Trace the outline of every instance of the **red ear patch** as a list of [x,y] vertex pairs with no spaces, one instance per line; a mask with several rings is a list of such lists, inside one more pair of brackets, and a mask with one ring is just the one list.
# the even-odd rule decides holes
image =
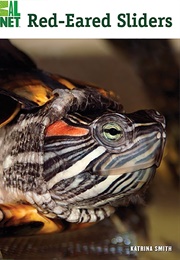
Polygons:
[[82,136],[88,134],[89,130],[85,128],[77,127],[68,125],[68,124],[63,121],[57,121],[51,125],[47,127],[45,135],[48,136]]

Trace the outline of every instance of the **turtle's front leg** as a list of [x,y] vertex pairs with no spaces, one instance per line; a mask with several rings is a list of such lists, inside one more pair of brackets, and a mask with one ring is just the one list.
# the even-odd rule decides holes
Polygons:
[[30,205],[22,204],[0,204],[0,237],[6,236],[21,235],[25,235],[42,234],[47,233],[60,232],[64,229],[62,224],[60,220],[58,221],[59,220],[50,219],[40,214],[37,210],[37,209]]

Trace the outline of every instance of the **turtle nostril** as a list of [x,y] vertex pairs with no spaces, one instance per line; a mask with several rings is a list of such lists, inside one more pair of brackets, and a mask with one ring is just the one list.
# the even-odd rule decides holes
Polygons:
[[158,112],[158,111],[151,109],[150,110],[146,110],[146,112],[152,119],[156,121],[162,125],[163,129],[165,129],[165,117]]

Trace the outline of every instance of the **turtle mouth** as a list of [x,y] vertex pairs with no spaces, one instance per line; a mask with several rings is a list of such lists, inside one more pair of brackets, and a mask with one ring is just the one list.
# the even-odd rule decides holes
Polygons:
[[158,167],[159,167],[163,156],[164,146],[165,148],[166,136],[166,126],[165,117],[158,112],[154,110],[146,110],[146,113],[149,114],[150,117],[155,120],[159,123],[159,131],[156,136],[157,140],[159,139],[161,143],[160,146],[159,151],[156,155],[155,162],[155,166]]
[[153,159],[150,161],[145,162],[140,164],[134,165],[136,164],[122,167],[117,167],[109,169],[105,169],[97,171],[96,170],[96,174],[103,176],[117,175],[121,176],[120,175],[126,174],[131,172],[135,172],[148,169],[151,168],[158,168],[160,165],[162,159],[163,153],[163,147],[161,147],[161,151],[156,155],[155,159]]
[[136,172],[141,170],[145,170],[151,168],[157,167],[156,164],[157,163],[144,163],[143,165],[139,166],[140,165],[134,166],[133,164],[133,166],[117,168],[107,169],[99,171],[98,174],[102,176],[119,175],[119,176],[124,174]]

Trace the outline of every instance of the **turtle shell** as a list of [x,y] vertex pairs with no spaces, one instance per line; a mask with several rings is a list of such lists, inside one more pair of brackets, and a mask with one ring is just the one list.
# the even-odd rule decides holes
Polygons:
[[98,91],[105,96],[113,96],[114,94],[105,90],[89,84],[80,82],[63,77],[40,70],[30,58],[14,46],[7,40],[0,40],[0,51],[1,49],[0,58],[0,114],[0,128],[7,124],[18,114],[21,109],[26,110],[31,110],[35,109],[44,105],[54,97],[52,91],[55,89],[71,89],[78,88],[82,89],[88,86],[94,87],[96,91]]

